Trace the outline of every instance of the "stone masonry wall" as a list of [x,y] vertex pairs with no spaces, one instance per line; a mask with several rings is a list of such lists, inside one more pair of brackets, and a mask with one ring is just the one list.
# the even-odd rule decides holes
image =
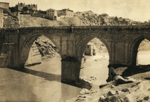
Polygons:
[[0,2],[0,8],[9,9],[9,3],[4,2]]
[[3,28],[3,9],[0,8],[0,28]]

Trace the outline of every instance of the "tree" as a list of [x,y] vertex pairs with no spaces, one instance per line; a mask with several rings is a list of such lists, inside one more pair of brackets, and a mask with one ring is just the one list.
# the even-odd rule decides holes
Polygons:
[[13,12],[17,12],[18,10],[17,11],[16,7],[9,7],[10,11]]
[[118,17],[117,18],[116,16],[114,20],[118,22]]
[[29,9],[27,7],[23,7],[22,11],[28,11]]

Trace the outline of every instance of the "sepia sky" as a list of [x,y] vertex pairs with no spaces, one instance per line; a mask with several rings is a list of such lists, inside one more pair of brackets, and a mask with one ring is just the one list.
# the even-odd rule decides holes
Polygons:
[[150,0],[0,0],[2,2],[9,2],[11,7],[12,6],[16,5],[19,1],[20,2],[28,4],[36,4],[38,5],[38,9],[45,10],[50,9],[48,8],[60,9],[65,8],[69,8],[75,11],[84,11],[91,10],[95,13],[101,14],[102,13],[106,13],[110,15],[111,16],[116,16],[120,17],[129,18],[135,20],[142,21],[146,21],[150,19]]

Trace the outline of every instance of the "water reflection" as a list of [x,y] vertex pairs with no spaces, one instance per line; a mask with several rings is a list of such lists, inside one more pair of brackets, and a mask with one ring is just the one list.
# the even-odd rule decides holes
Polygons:
[[23,101],[27,102],[31,101],[36,102],[59,102],[71,99],[71,98],[75,97],[80,93],[81,89],[77,87],[62,83],[61,82],[61,62],[59,58],[51,58],[49,59],[45,59],[41,64],[29,67],[27,67],[21,70],[8,69],[6,68],[2,70],[3,69],[0,69],[3,74],[1,75],[0,76],[2,81],[1,82],[3,83],[0,83],[0,97],[1,95],[0,101],[5,101],[3,102],[10,101],[21,101],[19,102]]
[[61,86],[61,101],[69,100],[70,99],[74,97],[75,97],[80,94],[81,88],[80,88],[73,86],[65,84],[62,83]]

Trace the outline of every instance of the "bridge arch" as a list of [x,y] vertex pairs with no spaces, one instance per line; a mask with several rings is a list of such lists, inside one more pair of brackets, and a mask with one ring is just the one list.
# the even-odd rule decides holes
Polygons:
[[131,62],[130,60],[131,64],[131,65],[136,66],[137,52],[139,51],[137,51],[140,44],[144,39],[150,40],[150,36],[144,35],[140,35],[142,36],[139,36],[133,40],[130,46],[130,55],[131,59],[130,57]]
[[96,35],[89,35],[84,37],[80,40],[80,41],[77,46],[77,52],[76,50],[77,54],[78,60],[81,61],[83,53],[88,42],[94,38],[98,38],[100,41],[104,43],[108,51],[109,57],[109,59],[111,59],[110,56],[110,49],[108,44],[107,41],[100,36]]
[[[95,84],[106,83],[104,82],[108,79],[109,75],[108,65],[111,63],[109,63],[110,57],[110,51],[109,46],[107,40],[108,39],[105,39],[101,36],[94,34],[90,34],[92,35],[83,36],[82,38],[77,45],[77,50],[76,48],[77,52],[76,50],[78,58],[78,60],[79,60],[81,64],[79,74],[80,72],[79,76],[82,80],[82,78],[87,78],[87,79],[91,77],[89,76],[94,76],[98,79],[94,82]],[[95,39],[95,38],[100,41],[97,42],[102,42],[105,46],[105,47],[107,50],[106,54],[107,52],[108,60],[106,56],[106,60],[104,57],[101,56],[105,56],[105,54],[97,52],[96,56],[91,57],[89,56],[84,56],[84,57],[83,59],[83,54],[85,50],[88,43],[93,39]],[[103,72],[103,74],[100,73]],[[96,64],[97,66],[94,65]],[[85,60],[86,58],[86,62]],[[90,58],[90,62],[89,60]]]
[[24,65],[26,61],[28,58],[29,52],[31,47],[33,43],[37,38],[41,36],[44,36],[53,42],[51,43],[55,43],[53,44],[58,48],[58,52],[59,52],[59,48],[52,38],[46,36],[47,35],[41,34],[33,34],[27,37],[26,38],[23,43],[19,51],[19,57],[20,55],[19,59],[20,61],[20,66],[23,67],[24,67]]

